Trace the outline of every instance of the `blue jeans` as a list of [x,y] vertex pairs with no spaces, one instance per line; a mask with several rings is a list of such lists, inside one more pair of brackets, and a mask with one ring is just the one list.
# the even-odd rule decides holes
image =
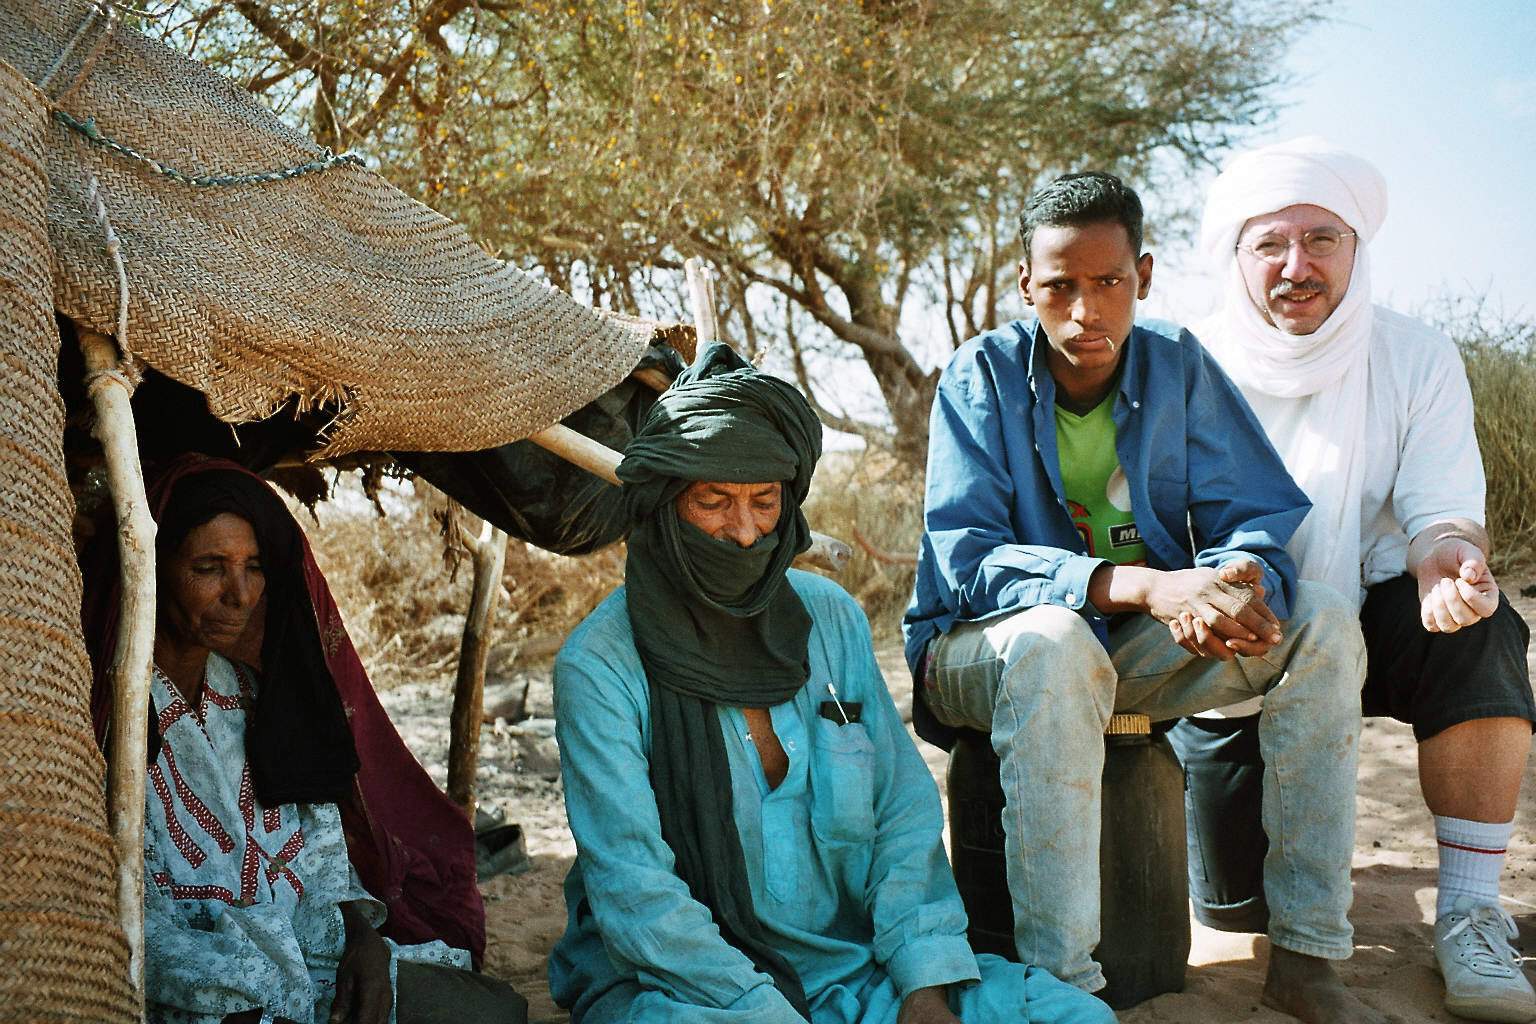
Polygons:
[[1282,642],[1264,656],[1224,661],[1193,656],[1174,644],[1164,624],[1139,615],[1113,628],[1107,652],[1080,614],[1048,605],[956,626],[931,644],[923,696],[940,723],[988,731],[1000,762],[1005,804],[1003,824],[1018,955],[1091,992],[1104,986],[1103,974],[1090,955],[1100,940],[1099,874],[1100,788],[1104,759],[1103,731],[1112,713],[1144,713],[1158,722],[1266,695],[1258,737],[1265,761],[1263,825],[1272,842],[1264,864],[1264,888],[1272,912],[1269,933],[1274,944],[1308,955],[1341,960],[1352,952],[1350,864],[1353,849],[1360,696],[1366,657],[1353,605],[1327,587],[1302,582]]
[[[1429,633],[1420,625],[1417,580],[1406,574],[1371,586],[1359,617],[1367,649],[1367,676],[1361,698],[1365,716],[1389,716],[1413,725],[1419,743],[1458,723],[1486,718],[1511,717],[1536,720],[1526,657],[1530,631],[1504,595],[1493,618],[1453,634]],[[1268,913],[1261,885],[1261,866],[1267,846],[1261,826],[1263,760],[1257,742],[1257,717],[1185,720],[1167,734],[1185,768],[1188,780],[1186,814],[1190,891],[1196,917],[1210,927],[1231,931],[1261,931]]]

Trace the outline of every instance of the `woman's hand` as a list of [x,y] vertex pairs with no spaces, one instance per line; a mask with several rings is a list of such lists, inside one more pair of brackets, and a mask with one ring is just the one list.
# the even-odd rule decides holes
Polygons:
[[330,1016],[330,1024],[388,1024],[393,1001],[389,972],[390,953],[386,944],[354,903],[341,903],[340,908],[346,930],[345,948],[337,970],[337,991]]

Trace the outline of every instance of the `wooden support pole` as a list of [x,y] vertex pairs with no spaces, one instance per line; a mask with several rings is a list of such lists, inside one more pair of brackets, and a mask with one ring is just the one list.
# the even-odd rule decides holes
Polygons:
[[703,260],[698,257],[689,257],[684,264],[685,274],[690,293],[696,332],[697,345],[700,350],[707,344],[720,339],[720,332],[714,297],[712,277]]
[[117,854],[119,912],[130,950],[130,979],[142,1004],[144,973],[144,943],[143,920],[144,878],[143,859],[147,723],[156,609],[155,524],[149,510],[130,402],[132,386],[120,371],[117,347],[110,337],[81,328],[77,331],[87,370],[87,388],[96,413],[95,436],[102,444],[117,523],[122,585],[118,641],[110,672],[113,698],[110,729],[108,777],[109,822]]
[[478,540],[471,545],[473,558],[473,583],[471,603],[466,619],[457,670],[450,724],[447,793],[473,823],[476,809],[475,785],[483,707],[484,681],[497,602],[505,560],[507,535],[486,520]]
[[672,380],[666,373],[659,369],[651,368],[637,369],[631,373],[631,377],[650,388],[658,392],[664,392],[670,387]]
[[622,459],[621,453],[562,424],[558,423],[527,438],[569,462],[616,486],[620,485],[616,470]]

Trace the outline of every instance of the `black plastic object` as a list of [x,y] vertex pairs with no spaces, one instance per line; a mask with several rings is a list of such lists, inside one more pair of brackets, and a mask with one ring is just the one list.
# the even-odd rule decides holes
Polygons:
[[[1182,770],[1165,738],[1139,735],[1107,736],[1103,785],[1101,847],[1101,942],[1094,956],[1102,966],[1109,986],[1099,994],[1114,1009],[1124,1009],[1160,994],[1183,990],[1191,939],[1188,913]],[[957,884],[970,920],[968,937],[974,950],[1018,960],[1014,944],[1012,907],[1007,887],[1002,824],[1003,796],[998,775],[999,763],[988,738],[977,732],[961,732],[951,752],[948,777],[952,861]]]
[[1264,767],[1258,744],[1256,716],[1237,718],[1186,718],[1169,730],[1168,738],[1184,766],[1186,777],[1186,816],[1190,895],[1196,921],[1222,931],[1262,933],[1268,930],[1269,911],[1263,889],[1263,865],[1269,846],[1262,824],[1262,781]]
[[[486,450],[463,453],[393,452],[396,459],[472,512],[514,536],[556,553],[586,554],[622,539],[627,529],[618,488],[527,440]],[[658,396],[653,389],[631,377],[562,420],[567,427],[621,452]],[[672,378],[684,368],[678,354],[667,346],[652,346],[637,368],[658,368]]]
[[1183,771],[1166,737],[1142,735],[1107,736],[1101,842],[1101,940],[1095,955],[1104,968],[1108,985],[1101,995],[1115,1009],[1132,1006],[1154,996],[1183,990],[1191,942],[1187,889],[1187,865]]
[[527,852],[524,832],[519,824],[504,824],[482,831],[477,831],[475,837],[477,881],[484,882],[499,875],[520,875],[532,869],[531,858]]

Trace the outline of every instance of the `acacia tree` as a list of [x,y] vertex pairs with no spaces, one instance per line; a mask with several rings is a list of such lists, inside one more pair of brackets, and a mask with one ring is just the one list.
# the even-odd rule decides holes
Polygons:
[[[1045,175],[1091,165],[1145,178],[1161,167],[1160,184],[1178,189],[1183,172],[1233,143],[1235,133],[1268,116],[1284,49],[1322,0],[1282,9],[1250,0],[772,0],[725,5],[692,0],[581,2],[566,0],[186,0],[160,22],[166,37],[245,82],[333,147],[369,150],[392,180],[468,224],[485,243],[538,267],[560,286],[589,288],[594,303],[639,308],[686,255],[701,253],[723,268],[734,333],[754,348],[767,325],[830,425],[876,435],[910,461],[926,448],[926,415],[943,351],[998,321],[999,300],[1010,290],[1018,256],[1013,223],[1026,192]],[[858,421],[826,409],[811,367],[855,353],[873,377],[885,414]],[[924,337],[903,315],[921,306],[942,309],[943,337]]]

